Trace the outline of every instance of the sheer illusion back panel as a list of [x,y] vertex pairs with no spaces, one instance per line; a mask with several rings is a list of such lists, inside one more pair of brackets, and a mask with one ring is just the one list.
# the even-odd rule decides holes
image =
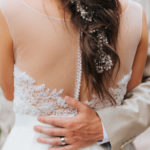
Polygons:
[[52,89],[56,88],[60,89],[63,88],[67,91],[69,95],[73,96],[75,79],[76,73],[76,63],[78,44],[78,32],[73,29],[70,22],[66,21],[69,29],[67,29],[63,20],[64,19],[60,20],[49,18],[45,15],[41,15],[35,12],[31,9],[27,7],[23,4],[22,0],[4,0],[1,5],[2,5],[2,10],[4,15],[7,20],[14,44],[15,64],[20,70],[25,71],[32,77],[36,80],[37,84],[46,83],[46,86]]
[[137,49],[141,38],[142,26],[142,7],[137,3],[131,0],[124,0],[127,1],[127,6],[123,13],[120,16],[120,20],[119,33],[117,43],[117,52],[119,56],[120,60],[120,69],[116,79],[117,80],[116,83],[117,83],[122,79],[125,74],[129,74],[132,70],[132,67]]
[[126,10],[122,13],[121,18],[118,40],[117,45],[117,52],[120,58],[121,63],[120,72],[123,72],[123,74],[129,72],[132,68],[133,63],[136,52],[137,49],[141,38],[142,26],[142,8],[139,4],[134,2],[135,1],[129,1]]
[[[31,85],[39,85],[41,86],[37,87],[36,96],[32,94],[33,99],[39,95],[40,88],[43,89],[44,85],[41,85],[44,83],[50,90],[54,90],[53,95],[61,94],[73,96],[74,92],[75,86],[77,63],[77,51],[79,44],[78,38],[79,34],[76,28],[74,28],[69,19],[66,22],[68,26],[69,30],[67,29],[63,20],[56,17],[51,17],[46,15],[42,9],[36,9],[35,0],[31,0],[29,5],[25,0],[1,0],[1,9],[8,24],[9,29],[12,36],[13,41],[14,45],[15,65],[15,69],[16,83],[20,83],[21,80],[26,81],[26,87],[22,92],[26,89]],[[127,7],[124,12],[120,16],[121,22],[119,28],[119,33],[117,43],[117,52],[120,58],[121,63],[119,72],[114,82],[108,88],[117,101],[120,105],[126,92],[126,88],[131,76],[132,71],[132,67],[137,48],[141,37],[142,25],[142,7],[137,3],[131,0],[125,0],[127,3]],[[86,101],[87,99],[88,91],[85,90],[86,85],[84,76],[83,74],[81,85],[80,100],[84,101],[90,105],[95,109],[95,106],[102,107],[107,106],[100,101],[94,94],[90,100],[96,100],[91,102]],[[22,81],[22,84],[16,86],[16,93],[20,93],[18,89],[21,89],[21,87],[25,86]],[[15,101],[20,108],[19,103],[23,99]],[[55,88],[57,88],[59,92],[56,94]],[[64,93],[60,90],[64,88]],[[40,4],[41,0],[36,2]],[[30,97],[28,99],[32,100]],[[46,92],[43,93],[46,95]],[[41,4],[41,8],[43,7]]]

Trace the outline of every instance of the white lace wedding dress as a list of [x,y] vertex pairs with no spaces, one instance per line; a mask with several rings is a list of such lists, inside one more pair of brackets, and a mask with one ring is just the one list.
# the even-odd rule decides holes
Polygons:
[[[110,102],[106,99],[103,104],[95,94],[91,95],[91,100],[87,100],[87,92],[85,86],[85,79],[82,73],[82,66],[81,53],[79,43],[78,32],[72,27],[69,19],[65,20],[68,26],[70,31],[66,30],[63,19],[56,17],[51,17],[51,15],[46,15],[44,10],[42,9],[41,0],[33,0],[29,1],[19,0],[1,0],[1,10],[5,18],[13,40],[14,48],[15,65],[14,66],[14,109],[16,116],[15,123],[4,145],[2,150],[47,150],[51,146],[46,144],[41,144],[36,141],[36,138],[40,136],[46,136],[36,132],[33,130],[33,126],[36,125],[41,124],[37,119],[37,115],[49,115],[55,117],[72,117],[78,112],[65,103],[64,96],[69,95],[79,100],[88,105],[95,110],[110,106]],[[132,73],[132,66],[141,34],[142,22],[142,10],[140,6],[132,1],[128,1],[128,6],[123,14],[121,14],[121,21],[118,38],[117,51],[121,61],[120,69],[114,84],[109,89],[110,92],[115,99],[118,105],[122,104],[124,96],[126,93],[127,85]],[[97,150],[102,148],[96,144],[83,149],[90,150]],[[130,22],[135,14],[138,16],[133,22]],[[50,5],[46,5],[46,8],[51,7]]]

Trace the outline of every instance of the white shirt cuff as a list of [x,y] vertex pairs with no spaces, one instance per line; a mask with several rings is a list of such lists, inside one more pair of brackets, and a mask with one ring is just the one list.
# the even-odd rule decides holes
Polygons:
[[103,140],[102,141],[98,141],[97,144],[100,145],[110,142],[109,138],[108,137],[107,133],[104,127],[104,126],[102,122],[103,134]]

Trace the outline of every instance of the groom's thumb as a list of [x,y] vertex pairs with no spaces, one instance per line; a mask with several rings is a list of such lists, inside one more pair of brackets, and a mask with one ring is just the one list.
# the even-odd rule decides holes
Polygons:
[[86,107],[83,105],[85,104],[83,104],[79,101],[75,99],[68,96],[65,96],[66,103],[70,106],[71,106],[75,109],[79,111],[78,112],[82,110],[82,108]]

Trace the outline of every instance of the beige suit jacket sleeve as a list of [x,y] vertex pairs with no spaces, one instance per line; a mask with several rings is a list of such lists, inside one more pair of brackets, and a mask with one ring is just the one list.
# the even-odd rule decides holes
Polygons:
[[129,143],[138,135],[144,131],[149,125],[150,127],[150,61],[149,54],[148,58],[147,63],[145,70],[145,76],[148,77],[145,81],[128,94],[131,97],[129,97],[124,100],[124,104],[120,106],[111,107],[102,109],[102,110],[97,111],[97,112],[101,119],[107,132],[112,148],[112,150],[120,150],[122,149]]

